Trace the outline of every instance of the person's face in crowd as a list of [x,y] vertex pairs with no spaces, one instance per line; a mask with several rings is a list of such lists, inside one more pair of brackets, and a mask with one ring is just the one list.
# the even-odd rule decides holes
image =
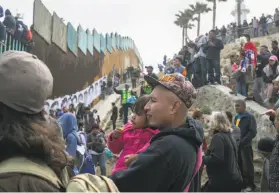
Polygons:
[[174,65],[176,66],[180,66],[181,64],[181,63],[176,57],[174,60]]
[[96,135],[98,134],[99,130],[98,128],[93,128],[92,131],[93,134]]
[[112,107],[116,106],[115,105],[115,103],[112,103]]
[[260,52],[260,54],[262,54],[268,51],[269,50],[265,47],[261,47]]
[[125,89],[126,91],[130,88],[129,87],[128,85],[125,85]]
[[274,60],[269,60],[269,65],[272,66],[277,62]]
[[141,81],[140,85],[141,83],[141,86],[144,86],[144,81]]
[[138,115],[137,113],[133,113],[131,117],[131,122],[133,126],[134,129],[143,128],[145,128],[147,124],[147,118],[145,113],[143,111],[143,113]]
[[214,32],[210,32],[209,35],[209,39],[213,39],[216,38],[216,34]]
[[245,108],[244,104],[239,103],[235,103],[235,105],[236,113],[241,114],[239,113],[244,113],[245,112]]
[[162,72],[163,71],[163,67],[159,67],[159,71]]
[[277,44],[274,42],[272,42],[272,47],[273,49],[277,49],[278,48],[278,44]]
[[264,17],[264,14],[262,14],[262,17]]
[[64,113],[68,112],[67,108],[65,107],[63,107],[62,110]]
[[151,68],[147,68],[147,72],[149,76],[150,75],[153,73],[153,69]]
[[150,95],[150,101],[146,104],[144,108],[146,112],[147,117],[149,126],[154,127],[160,128],[161,126],[165,126],[170,124],[172,122],[174,106],[170,99],[170,91],[168,91],[164,88],[160,86],[156,86]]
[[73,110],[74,109],[74,105],[72,104],[69,105],[69,110]]

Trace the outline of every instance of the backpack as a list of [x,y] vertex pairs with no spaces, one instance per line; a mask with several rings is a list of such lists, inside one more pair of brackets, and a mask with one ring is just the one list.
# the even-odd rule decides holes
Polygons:
[[87,146],[87,136],[85,132],[81,131],[77,132],[77,143],[78,141],[77,151],[76,155],[78,163],[77,165],[78,173],[80,174],[84,173],[95,174],[95,169],[93,165],[92,157],[88,151]]
[[24,157],[14,157],[16,158],[11,158],[1,162],[0,165],[0,174],[9,173],[19,173],[36,176],[52,184],[57,188],[66,192],[119,192],[116,186],[111,179],[104,176],[97,176],[89,174],[81,174],[70,178],[69,171],[66,167],[62,173],[62,175],[59,179],[52,169],[42,162],[35,162],[31,160]]

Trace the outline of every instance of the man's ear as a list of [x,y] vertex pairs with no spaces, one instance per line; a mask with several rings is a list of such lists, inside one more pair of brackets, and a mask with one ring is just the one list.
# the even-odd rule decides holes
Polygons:
[[181,102],[180,101],[176,101],[173,103],[172,112],[171,110],[172,114],[176,114],[174,113],[178,112],[179,109],[181,105]]

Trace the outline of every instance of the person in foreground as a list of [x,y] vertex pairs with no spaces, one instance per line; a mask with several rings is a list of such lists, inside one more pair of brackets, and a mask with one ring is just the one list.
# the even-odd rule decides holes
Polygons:
[[[0,55],[0,137],[0,192],[59,192],[61,189],[58,182],[52,183],[54,180],[53,176],[61,176],[64,168],[71,163],[71,158],[66,155],[64,142],[55,123],[47,119],[43,112],[44,104],[47,99],[51,95],[53,87],[53,78],[50,71],[44,63],[35,56],[26,52],[8,51]],[[38,167],[49,166],[48,174],[45,178],[39,177],[42,172],[38,170],[34,173],[26,168],[26,164],[31,163],[37,163]]]
[[[161,131],[151,139],[150,145],[144,152],[140,153],[137,159],[126,169],[115,173],[111,177],[120,191],[125,192],[181,192],[186,191],[194,176],[194,172],[196,168],[197,153],[202,143],[202,139],[197,131],[193,118],[186,123],[187,113],[193,102],[196,97],[196,91],[190,82],[185,80],[185,77],[178,73],[163,76],[158,81],[148,75],[143,78],[154,88],[150,96],[150,99],[144,108],[146,112],[149,126],[153,128],[157,128]],[[189,191],[192,191],[192,185]]]
[[212,114],[212,118],[210,122],[210,128],[212,131],[212,138],[211,143],[208,149],[203,158],[203,162],[206,166],[206,169],[208,177],[209,178],[204,188],[204,192],[240,192],[242,185],[242,177],[241,172],[238,165],[238,160],[237,155],[238,155],[236,142],[235,141],[231,134],[232,126],[224,112],[215,112]]

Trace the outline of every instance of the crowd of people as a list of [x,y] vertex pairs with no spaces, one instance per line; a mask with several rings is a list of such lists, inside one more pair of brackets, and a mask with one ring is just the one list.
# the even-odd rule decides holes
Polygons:
[[[32,49],[33,45],[33,39],[31,30],[28,27],[20,18],[18,15],[14,16],[9,9],[4,10],[2,6],[0,6],[0,17],[1,19],[4,15],[4,19],[2,23],[0,20],[0,41],[1,45],[0,46],[4,46],[8,47],[14,44],[13,40],[17,40],[19,41],[24,45],[26,46],[28,52]],[[6,34],[8,34],[7,38],[9,39],[6,39]],[[8,45],[5,44],[10,44]]]
[[224,75],[229,77],[233,95],[238,93],[248,98],[246,100],[253,100],[263,106],[276,109],[278,108],[279,92],[278,94],[279,86],[279,69],[279,47],[277,39],[272,41],[272,50],[270,51],[267,45],[261,45],[260,50],[257,49],[255,44],[251,40],[250,35],[245,35],[245,38],[241,42],[240,56],[232,55],[231,57],[230,55],[229,64],[224,70]]
[[[275,138],[260,137],[257,150],[265,156],[261,187],[261,191],[279,192],[279,101],[278,97],[279,81],[279,50],[277,41],[272,41],[272,50],[268,51],[268,46],[262,45],[259,52],[247,33],[241,38],[240,53],[230,57],[230,65],[224,69],[223,75],[228,76],[232,90],[231,94],[241,94],[247,99],[235,101],[235,116],[231,112],[215,111],[207,119],[198,108],[189,113],[197,95],[197,88],[210,84],[215,85],[224,84],[220,64],[220,53],[227,40],[216,38],[219,31],[223,36],[227,33],[225,26],[220,30],[211,30],[209,34],[198,36],[194,42],[189,42],[170,62],[165,55],[163,65],[159,65],[159,73],[154,73],[154,66],[145,66],[147,73],[142,81],[140,70],[130,67],[122,76],[124,82],[131,78],[132,88],[126,83],[123,89],[118,89],[122,77],[117,72],[110,75],[107,82],[101,84],[101,100],[114,92],[120,95],[120,109],[116,103],[112,103],[111,119],[112,123],[112,131],[108,134],[100,127],[101,121],[97,111],[93,106],[85,106],[81,102],[76,108],[71,104],[67,107],[52,109],[47,113],[44,109],[45,101],[52,95],[53,77],[47,66],[34,55],[21,51],[7,51],[0,55],[0,191],[19,192],[84,192],[242,192],[252,192],[256,189],[253,159],[253,140],[257,134],[257,122],[255,116],[246,110],[246,100],[253,100],[270,109],[263,113],[269,116],[276,131]],[[0,43],[4,40],[7,32],[15,39],[28,43],[32,41],[32,34],[25,24],[8,10],[4,11],[0,5],[0,17],[5,16],[4,21],[0,23]],[[116,162],[111,172],[107,170],[106,162],[115,156]],[[261,25],[263,33],[267,32],[266,27],[267,19],[262,17],[256,24]],[[254,35],[258,36],[259,27],[255,31],[256,23],[255,18],[252,22]],[[208,181],[202,185],[203,169],[205,169]],[[279,25],[279,13],[277,8],[278,16],[274,18],[275,25]],[[116,123],[118,118],[124,121],[120,128]],[[95,176],[98,165],[100,169],[101,177]],[[210,134],[210,143],[206,139],[206,131]],[[138,97],[137,87],[140,81],[140,92]]]
[[231,94],[240,94],[246,97],[247,100],[253,100],[263,106],[269,108],[278,108],[279,100],[278,101],[279,95],[278,91],[279,89],[279,46],[277,40],[273,40],[271,43],[272,50],[268,50],[268,45],[261,45],[259,51],[251,38],[249,34],[244,34],[240,39],[239,52],[236,56],[234,52],[225,62],[225,66],[221,72],[221,58],[220,53],[224,46],[221,40],[217,38],[215,30],[211,30],[208,36],[202,35],[196,38],[195,42],[190,42],[171,60],[165,63],[167,65],[159,65],[159,75],[162,76],[162,74],[179,73],[188,78],[196,88],[209,84],[221,84],[229,86],[232,90]]
[[[80,106],[76,113],[73,108],[65,109],[57,120],[44,112],[44,103],[51,94],[53,85],[53,78],[47,66],[35,56],[26,52],[8,51],[0,55],[0,106],[0,191],[42,191],[55,192],[59,191],[140,192],[195,192],[199,191],[212,192],[239,192],[243,190],[249,192],[255,190],[252,140],[257,134],[257,125],[254,115],[246,111],[246,102],[240,99],[235,102],[236,115],[234,116],[229,112],[213,112],[207,125],[211,136],[211,142],[207,145],[204,134],[205,128],[202,114],[197,110],[190,117],[188,113],[197,95],[196,88],[186,79],[186,74],[176,73],[156,75],[151,66],[146,66],[148,74],[144,76],[144,81],[141,85],[141,95],[130,102],[132,93],[127,84],[122,91],[114,89],[117,93],[121,94],[121,105],[131,107],[132,114],[129,120],[124,119],[123,127],[117,128],[107,135],[99,126],[100,120],[94,118],[94,114],[89,107]],[[269,172],[267,182],[269,191],[279,191],[279,150],[278,137],[270,140],[263,139],[258,149],[265,149],[268,140],[272,146],[269,150],[271,154],[269,160]],[[278,134],[279,122],[279,109],[264,112],[270,116]],[[106,159],[111,157],[112,153],[117,154],[117,160],[112,172],[106,171]],[[207,184],[201,184],[202,171],[205,166],[208,179]],[[118,118],[116,104],[112,104],[112,121]],[[95,166],[100,166],[101,178],[95,175]]]
[[217,34],[222,40],[224,44],[234,42],[235,39],[240,37],[243,35],[242,34],[246,33],[253,37],[259,37],[260,31],[263,36],[268,35],[269,35],[268,26],[269,23],[274,23],[275,27],[279,30],[279,10],[277,7],[273,16],[269,15],[265,16],[265,14],[262,14],[260,18],[255,17],[249,22],[245,19],[239,27],[236,22],[233,22],[227,25],[228,26],[223,25],[220,29],[216,27]]

